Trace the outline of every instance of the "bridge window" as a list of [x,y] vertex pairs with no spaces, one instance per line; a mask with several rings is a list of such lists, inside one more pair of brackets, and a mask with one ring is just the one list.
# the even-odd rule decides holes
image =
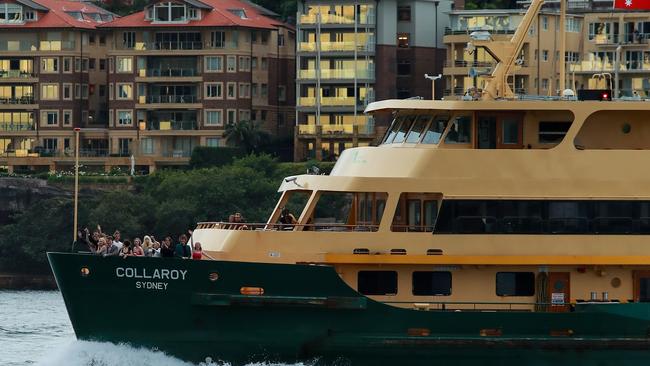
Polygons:
[[535,292],[535,275],[531,272],[498,272],[496,275],[496,292],[497,296],[534,296]]
[[445,271],[415,271],[413,274],[413,283],[412,294],[418,296],[451,296],[452,280],[451,272]]
[[396,295],[398,290],[397,285],[397,271],[358,271],[358,290],[361,294],[368,295]]
[[307,229],[312,229],[320,231],[377,231],[382,218],[387,196],[387,193],[375,192],[321,192],[320,196],[315,208]]
[[414,122],[416,118],[415,116],[406,116],[395,136],[393,143],[400,143],[404,142],[406,135],[410,129]]
[[418,143],[423,132],[432,117],[428,115],[418,115],[416,120],[408,135],[406,139],[406,143]]
[[454,119],[445,139],[445,143],[450,144],[467,144],[471,143],[472,130],[472,120],[471,116],[459,116]]
[[449,120],[449,116],[436,116],[429,126],[422,139],[422,143],[427,144],[438,144],[440,141],[442,135],[447,126]]
[[391,229],[392,231],[427,232],[433,231],[438,213],[438,201],[441,194],[431,193],[402,193],[394,215]]

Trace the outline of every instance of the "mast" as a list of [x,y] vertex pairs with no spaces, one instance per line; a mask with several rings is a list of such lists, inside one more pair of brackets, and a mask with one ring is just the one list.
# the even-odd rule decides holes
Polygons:
[[473,47],[483,47],[497,62],[485,88],[482,98],[488,100],[499,98],[514,98],[514,94],[507,82],[507,78],[513,71],[516,65],[516,60],[521,51],[525,42],[526,36],[533,21],[539,13],[544,0],[532,0],[530,5],[512,38],[508,41],[478,40],[472,40]]

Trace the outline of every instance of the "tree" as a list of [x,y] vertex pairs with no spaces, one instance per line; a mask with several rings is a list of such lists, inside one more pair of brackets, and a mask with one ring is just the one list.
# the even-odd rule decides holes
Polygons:
[[228,145],[235,147],[239,146],[245,149],[246,153],[252,153],[259,152],[263,146],[270,141],[270,134],[261,128],[260,124],[254,121],[239,121],[241,122],[228,124],[224,133],[224,136]]

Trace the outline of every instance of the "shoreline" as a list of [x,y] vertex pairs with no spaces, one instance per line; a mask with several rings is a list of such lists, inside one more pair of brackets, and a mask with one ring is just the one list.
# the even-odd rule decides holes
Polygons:
[[35,275],[23,274],[1,273],[0,276],[0,290],[56,290],[57,288],[56,282],[53,275]]

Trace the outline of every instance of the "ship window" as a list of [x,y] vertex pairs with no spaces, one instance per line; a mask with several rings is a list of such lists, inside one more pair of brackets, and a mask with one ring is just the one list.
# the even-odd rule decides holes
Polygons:
[[571,122],[539,122],[539,132],[538,136],[539,140],[539,143],[560,143],[563,139],[569,129],[571,125]]
[[423,137],[422,142],[424,144],[438,144],[443,133],[447,126],[448,121],[450,117],[444,116],[436,116],[435,118],[429,126]]
[[414,271],[412,279],[413,285],[412,294],[418,296],[451,296],[452,280],[451,272],[445,271]]
[[404,142],[407,133],[413,124],[416,117],[414,116],[407,116],[397,132],[393,141],[393,143],[400,143]]
[[[283,203],[282,201],[278,212],[274,214],[277,216],[276,224],[278,224],[277,228],[281,230],[291,230],[294,226],[289,223],[287,219],[281,218],[281,213],[285,208],[297,220],[299,219],[311,195],[312,191],[304,190],[306,191],[298,190],[286,191]],[[281,221],[286,220],[286,223]]]
[[406,139],[406,143],[415,143],[419,142],[421,136],[423,131],[426,127],[428,123],[431,119],[431,116],[427,115],[421,115],[417,117],[417,118]]
[[464,144],[471,143],[471,132],[472,118],[469,116],[457,116],[454,120],[447,134],[445,139],[445,143],[453,144],[458,143],[463,143]]
[[382,217],[387,196],[387,193],[377,192],[321,192],[321,193],[311,218],[309,227],[319,231],[377,231]]
[[397,271],[358,271],[358,290],[361,294],[368,295],[397,295]]
[[535,292],[535,275],[531,272],[498,272],[496,275],[496,294],[499,296],[534,296]]
[[399,129],[401,124],[405,118],[404,116],[400,116],[396,118],[395,118],[392,123],[384,141],[385,144],[389,144],[392,143]]
[[438,211],[438,200],[441,194],[433,193],[402,193],[396,209],[391,227],[391,231],[425,232],[429,232],[433,231],[437,217]]

